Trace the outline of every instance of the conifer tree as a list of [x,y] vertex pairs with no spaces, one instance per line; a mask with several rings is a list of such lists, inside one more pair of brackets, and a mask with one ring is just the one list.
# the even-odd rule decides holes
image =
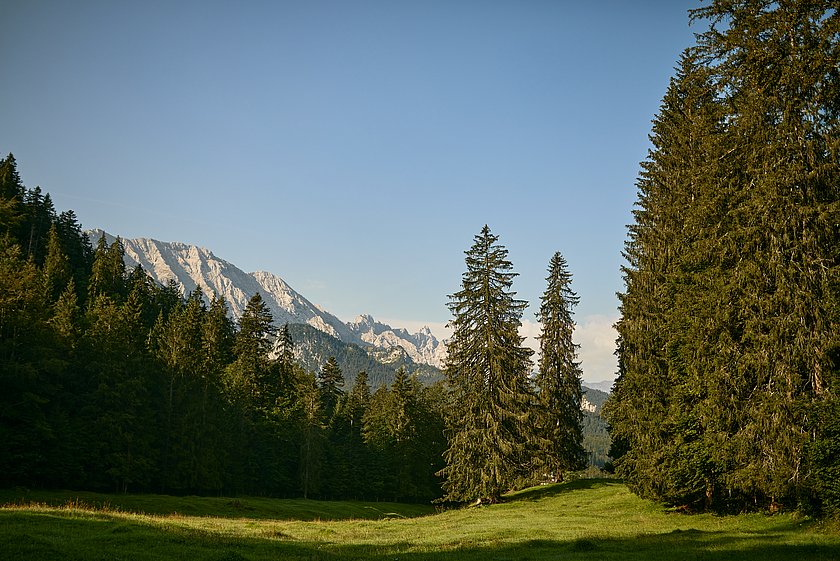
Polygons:
[[533,396],[528,380],[531,350],[523,346],[523,339],[518,332],[526,302],[516,299],[511,287],[517,273],[513,272],[507,249],[497,243],[498,238],[485,225],[466,254],[467,271],[462,275],[462,288],[450,297],[453,335],[447,347],[448,355],[445,371],[453,406],[446,421],[449,446],[445,453],[446,467],[441,471],[447,500],[459,501],[485,499],[495,503],[517,478],[530,470],[529,448],[534,439],[532,410]]
[[70,278],[69,282],[60,296],[54,307],[54,313],[49,322],[52,328],[67,350],[71,351],[75,348],[82,333],[81,316],[81,312],[78,301],[74,280]]
[[302,431],[300,449],[299,476],[301,490],[304,498],[308,498],[320,490],[320,477],[324,447],[323,422],[323,416],[321,394],[314,374],[309,373],[302,377],[299,392],[302,415]]
[[343,393],[342,388],[344,384],[343,374],[335,358],[336,357],[330,356],[322,368],[318,376],[318,381],[324,412],[329,422]]
[[700,505],[711,504],[716,493],[720,442],[727,430],[722,417],[738,394],[727,394],[716,380],[714,358],[727,355],[721,345],[731,333],[727,301],[732,298],[725,286],[728,264],[717,245],[729,238],[728,203],[732,196],[732,181],[727,178],[726,159],[731,150],[724,126],[724,107],[717,98],[712,73],[702,65],[694,49],[684,52],[654,124],[651,139],[654,146],[638,180],[639,199],[625,254],[629,264],[624,270],[627,289],[620,297],[622,317],[618,324],[620,375],[607,408],[615,443],[624,443],[628,449],[612,451],[618,471],[639,495],[672,503]]
[[236,391],[245,397],[252,407],[258,407],[264,397],[263,385],[268,374],[269,364],[268,357],[271,343],[270,336],[274,334],[275,330],[271,313],[260,294],[256,293],[248,302],[239,321],[239,330],[235,337],[234,350],[236,359],[232,367],[235,380]]
[[14,155],[10,154],[0,162],[0,234],[12,236],[15,241],[19,243],[17,235],[19,227],[23,220],[23,200],[25,189],[21,181]]
[[69,261],[62,248],[57,228],[54,224],[49,230],[47,246],[47,252],[43,268],[45,289],[45,296],[50,303],[55,302],[64,290],[71,279],[71,273]]
[[[711,1],[710,6],[693,11],[693,17],[710,19],[712,29],[699,35],[697,47],[687,52],[665,97],[651,137],[655,146],[639,180],[639,205],[627,246],[626,291],[621,297],[619,376],[608,406],[617,470],[641,495],[696,507],[722,507],[728,502],[769,506],[788,505],[807,497],[809,469],[802,467],[810,437],[820,450],[819,433],[832,427],[805,411],[837,411],[830,403],[836,372],[840,239],[836,227],[840,213],[838,109],[840,85],[836,69],[840,58],[836,6],[830,1],[752,2]],[[816,473],[833,473],[821,454]]]
[[561,253],[557,252],[552,256],[549,266],[546,289],[542,297],[537,319],[541,324],[539,371],[536,380],[541,415],[540,432],[539,468],[556,480],[561,480],[563,472],[583,469],[585,462],[585,453],[582,443],[582,409],[581,369],[577,360],[577,345],[573,343],[574,322],[572,318],[572,309],[580,300],[571,287],[572,276]]
[[103,233],[100,238],[95,253],[88,285],[89,303],[95,296],[105,295],[119,302],[124,297],[126,289],[126,269],[124,261],[124,248],[122,242],[118,237],[109,247]]

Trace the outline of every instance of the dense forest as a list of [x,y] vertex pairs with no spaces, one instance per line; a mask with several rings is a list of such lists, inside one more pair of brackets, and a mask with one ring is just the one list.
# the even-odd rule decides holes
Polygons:
[[619,376],[606,411],[611,428],[615,469],[639,495],[689,509],[804,508],[813,512],[840,512],[840,142],[840,18],[835,1],[716,1],[691,13],[696,22],[709,21],[709,27],[682,56],[652,127],[652,148],[638,180],[638,201],[626,246],[625,291],[620,295]]
[[[442,467],[443,436],[441,410],[446,398],[439,387],[425,387],[402,369],[389,386],[372,387],[364,371],[357,373],[353,386],[345,389],[343,376],[334,359],[327,360],[317,374],[303,369],[292,358],[293,341],[287,326],[275,333],[272,318],[257,294],[236,325],[230,319],[225,302],[196,291],[183,297],[174,284],[159,286],[140,268],[127,272],[119,239],[109,246],[102,240],[93,248],[71,210],[57,214],[49,196],[23,186],[12,154],[0,162],[0,420],[0,487],[18,486],[179,493],[215,493],[427,501],[441,494],[435,472]],[[279,356],[270,358],[271,342],[279,336]]]
[[[0,165],[0,487],[14,486],[175,493],[251,494],[321,498],[429,501],[443,496],[452,462],[453,439],[463,421],[484,422],[462,412],[461,403],[490,405],[512,399],[496,387],[459,389],[466,365],[459,354],[447,363],[449,382],[430,383],[428,369],[409,374],[404,367],[389,375],[358,347],[337,348],[343,362],[360,368],[350,388],[335,356],[329,356],[316,368],[303,368],[298,357],[315,357],[315,348],[297,354],[294,335],[318,347],[305,325],[277,328],[259,293],[252,297],[241,317],[234,323],[224,299],[196,290],[183,296],[174,282],[158,285],[140,266],[127,271],[119,237],[109,245],[103,235],[94,248],[71,211],[57,213],[48,195],[23,185],[11,154]],[[514,350],[521,359],[514,370],[494,362],[486,368],[505,388],[510,371],[516,374],[522,416],[498,422],[499,435],[515,435],[520,454],[503,458],[508,475],[495,481],[493,489],[473,487],[445,498],[456,501],[493,497],[517,485],[557,478],[584,465],[581,430],[581,388],[569,306],[577,302],[560,254],[555,257],[541,314],[556,333],[544,333],[541,373],[531,380],[530,350]],[[500,294],[471,304],[493,309],[508,296]],[[473,352],[508,352],[512,340]],[[483,332],[494,327],[492,314],[471,327]],[[502,338],[519,329],[518,317],[509,317]],[[495,449],[499,442],[485,440],[483,445]],[[488,469],[478,458],[474,469]]]

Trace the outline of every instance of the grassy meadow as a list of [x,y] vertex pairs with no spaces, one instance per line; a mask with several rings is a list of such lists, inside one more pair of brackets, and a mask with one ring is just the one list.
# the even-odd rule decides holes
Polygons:
[[534,488],[510,495],[503,504],[438,512],[427,506],[380,503],[332,502],[254,498],[225,498],[112,495],[85,493],[0,493],[0,559],[76,560],[123,559],[267,560],[272,559],[311,560],[373,559],[378,560],[616,560],[653,560],[758,559],[762,561],[785,560],[840,560],[840,531],[836,525],[816,521],[794,514],[690,515],[667,512],[662,506],[634,497],[620,481],[582,480],[570,483]]

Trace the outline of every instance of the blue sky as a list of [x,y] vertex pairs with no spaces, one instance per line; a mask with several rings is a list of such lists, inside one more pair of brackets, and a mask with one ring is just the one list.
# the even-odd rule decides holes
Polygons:
[[536,333],[534,319],[551,255],[558,250],[567,258],[581,302],[576,311],[585,381],[612,379],[614,371],[611,324],[618,318],[616,292],[621,290],[621,252],[635,197],[635,179],[647,151],[650,126],[681,50],[694,43],[687,12],[697,1],[490,1],[110,2],[18,1],[0,3],[4,31],[0,36],[0,153],[14,152],[25,185],[50,191],[58,210],[73,209],[85,228],[102,228],[117,235],[196,243],[247,271],[266,270],[279,275],[303,295],[347,321],[362,313],[411,329],[427,324],[440,333],[448,320],[447,295],[459,289],[464,253],[485,223],[500,239],[519,274],[513,289],[532,304],[525,316],[525,332]]

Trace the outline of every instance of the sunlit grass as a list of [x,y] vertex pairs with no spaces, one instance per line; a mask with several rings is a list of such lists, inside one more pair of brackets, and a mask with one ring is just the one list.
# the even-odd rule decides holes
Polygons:
[[[231,506],[231,499],[152,497],[110,497],[110,506],[93,508],[63,495],[46,504],[6,506],[0,510],[0,557],[12,559],[206,559],[210,560],[273,559],[442,559],[534,560],[549,559],[758,559],[765,561],[788,559],[840,559],[840,535],[837,528],[793,514],[724,516],[672,514],[658,505],[636,498],[621,483],[595,480],[536,488],[509,496],[504,504],[434,513],[430,507],[419,513],[410,505],[389,505],[375,516],[358,516],[359,512],[383,503],[325,503],[245,498]],[[185,503],[193,504],[197,512],[185,514]],[[229,508],[238,508],[247,512],[230,515]],[[147,499],[158,506],[154,510],[143,502]],[[143,504],[145,508],[127,508],[128,504]],[[322,515],[312,515],[320,507]]]

